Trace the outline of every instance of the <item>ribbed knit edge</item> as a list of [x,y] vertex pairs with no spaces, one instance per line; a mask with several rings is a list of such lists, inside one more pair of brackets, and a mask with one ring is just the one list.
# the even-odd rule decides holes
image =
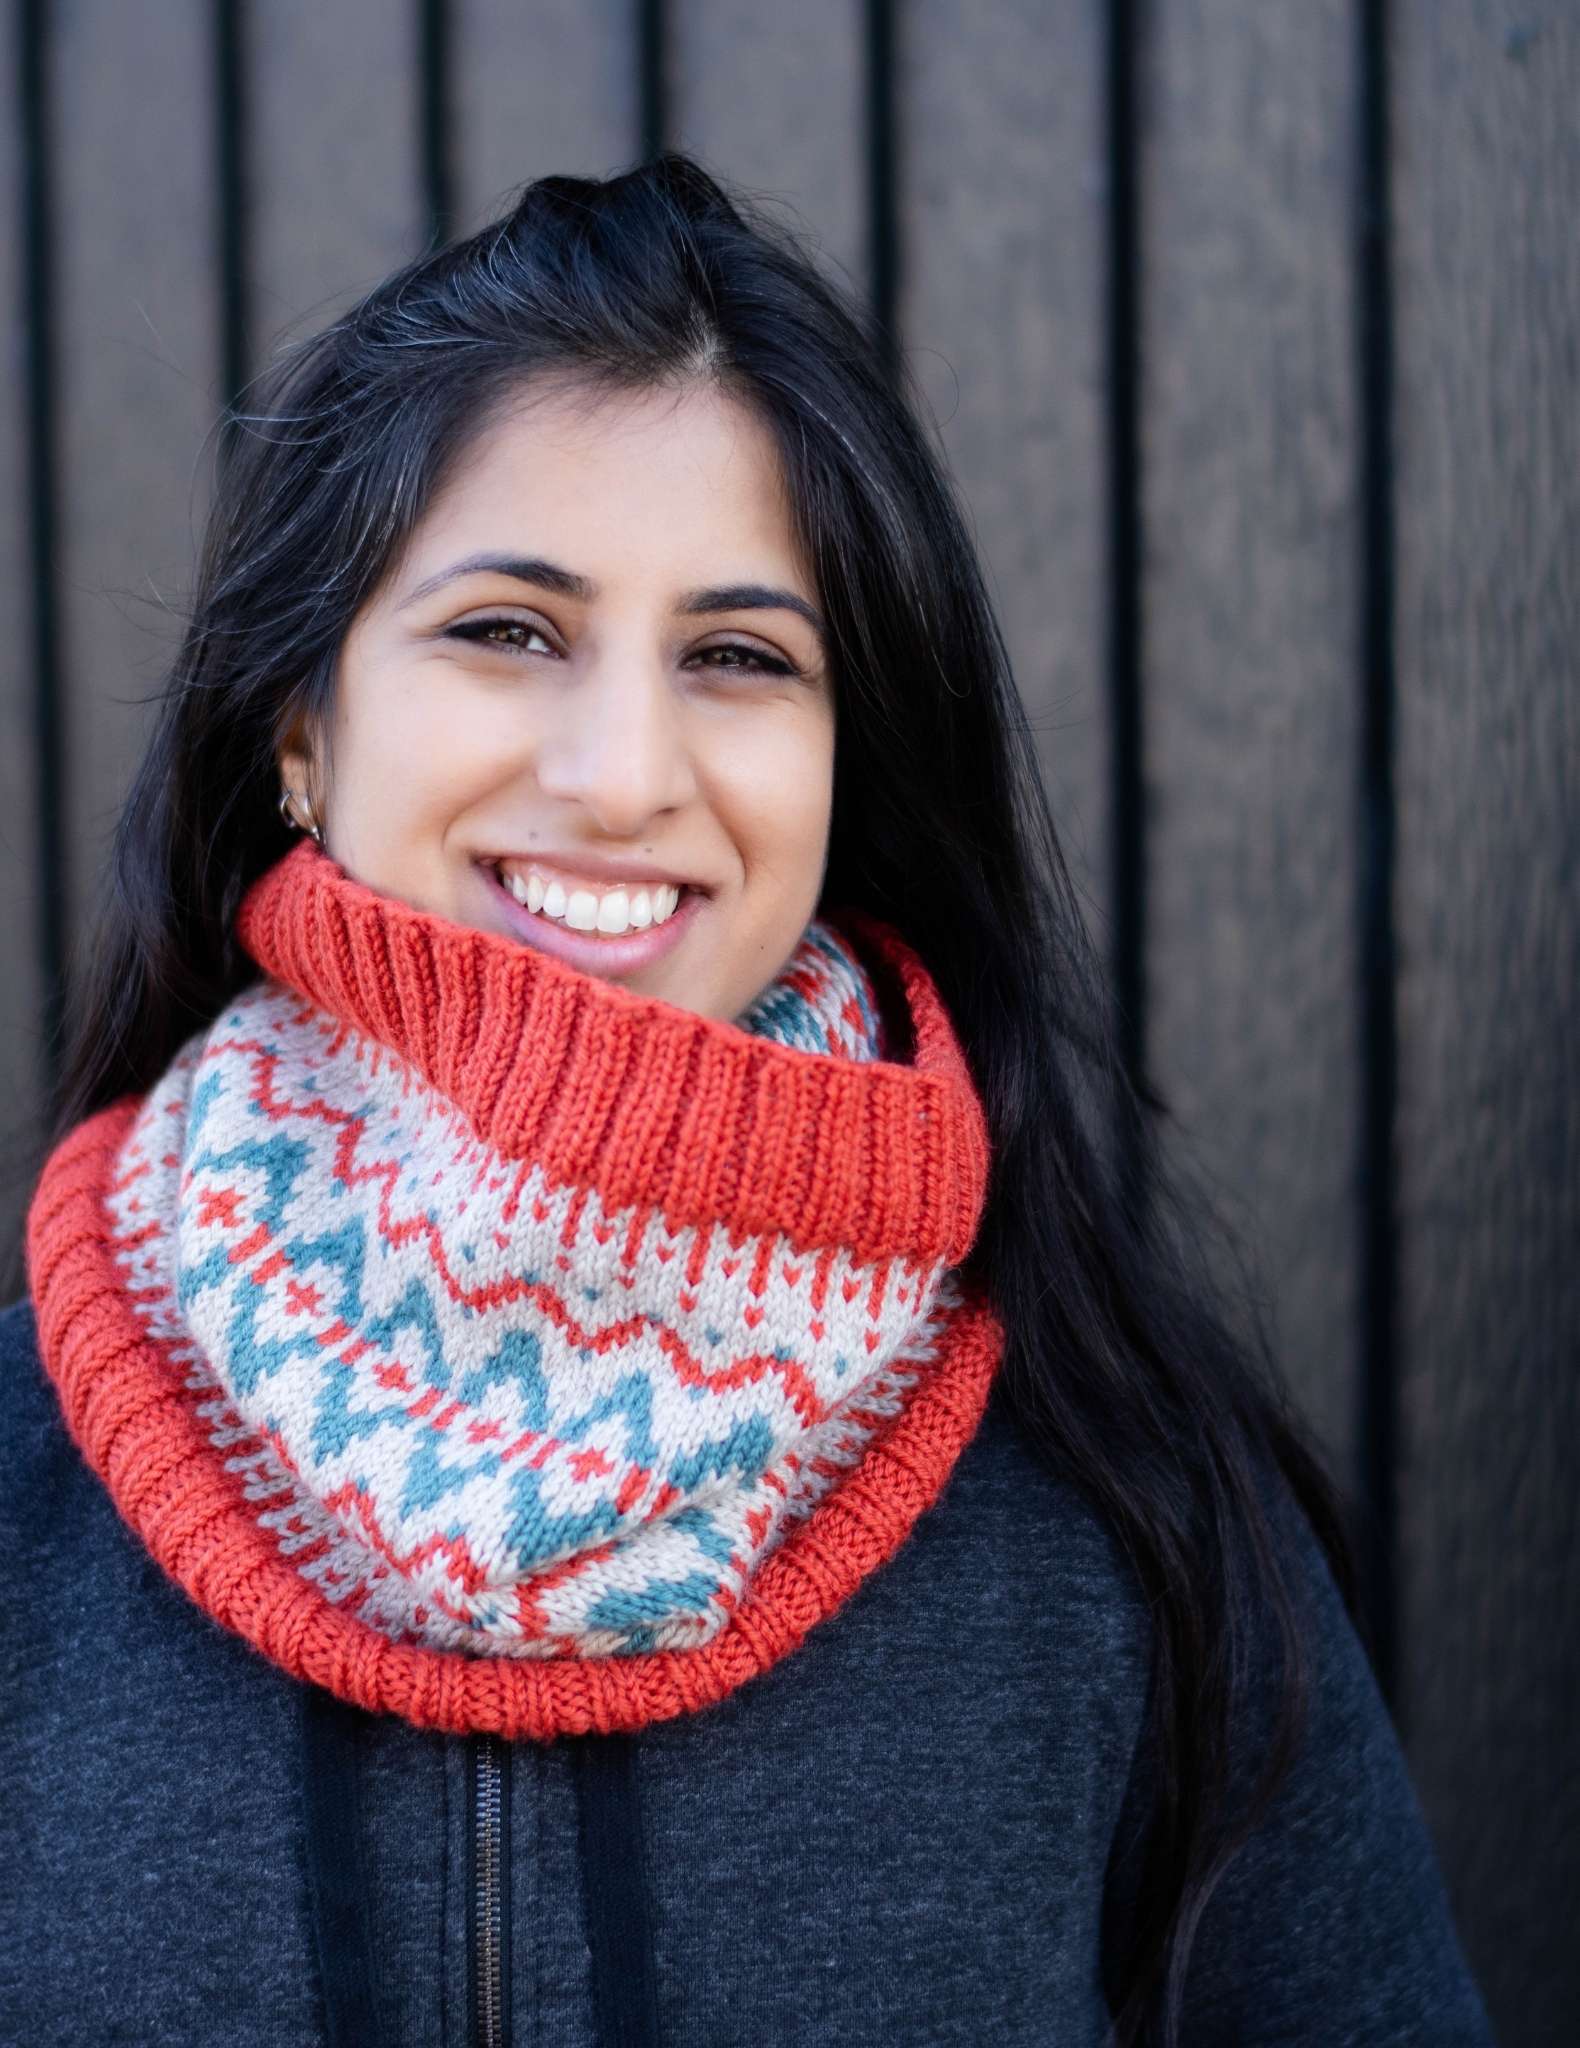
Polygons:
[[492,1730],[509,1739],[634,1729],[708,1707],[789,1653],[893,1554],[942,1487],[981,1420],[1002,1348],[1002,1329],[986,1300],[966,1289],[901,1412],[869,1443],[861,1460],[761,1564],[735,1612],[713,1640],[693,1649],[604,1658],[521,1662],[399,1644],[334,1605],[278,1552],[195,1411],[209,1392],[184,1386],[188,1368],[141,1321],[116,1259],[102,1194],[141,1099],[127,1096],[79,1124],[47,1161],[27,1218],[27,1262],[41,1353],[74,1441],[150,1554],[205,1612],[293,1677],[321,1686],[351,1704],[451,1734]]
[[606,1211],[650,1205],[674,1231],[716,1219],[741,1234],[782,1232],[794,1250],[840,1244],[863,1263],[893,1256],[958,1264],[974,1242],[985,1201],[988,1165],[987,1121],[954,1026],[922,961],[891,925],[849,909],[828,920],[868,947],[905,1002],[914,1049],[911,1062],[842,1060],[779,1043],[593,976],[519,941],[454,923],[363,886],[306,838],[253,883],[237,912],[237,937],[260,968],[363,1034],[395,1050],[462,1111],[479,1136],[507,1159],[531,1159],[551,1182],[595,1189]]

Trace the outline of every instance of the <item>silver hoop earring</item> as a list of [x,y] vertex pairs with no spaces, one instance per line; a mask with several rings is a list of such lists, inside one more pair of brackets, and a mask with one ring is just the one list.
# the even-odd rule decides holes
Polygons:
[[316,843],[321,847],[323,843],[321,829],[315,820],[304,827],[290,807],[295,793],[287,788],[282,787],[278,803],[279,811],[282,819],[287,825],[296,829],[308,831]]

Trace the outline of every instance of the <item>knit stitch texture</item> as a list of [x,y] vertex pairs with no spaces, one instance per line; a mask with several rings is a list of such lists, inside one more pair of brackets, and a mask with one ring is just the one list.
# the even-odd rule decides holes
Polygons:
[[[28,1260],[44,1355],[74,1437],[154,1556],[207,1611],[296,1675],[421,1725],[529,1735],[641,1725],[707,1704],[784,1655],[893,1551],[938,1492],[980,1419],[1002,1341],[994,1316],[957,1272],[980,1223],[988,1163],[985,1124],[960,1045],[923,964],[892,929],[854,912],[812,922],[783,973],[733,1025],[705,1018],[365,889],[305,840],[248,892],[237,933],[263,974],[182,1048],[153,1089],[87,1119],[48,1161],[28,1218]],[[873,977],[884,984],[900,1043],[892,1049]]]

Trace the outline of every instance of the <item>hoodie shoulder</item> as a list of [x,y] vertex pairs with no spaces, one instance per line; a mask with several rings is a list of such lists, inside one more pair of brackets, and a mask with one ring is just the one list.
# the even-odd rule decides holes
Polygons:
[[22,1477],[49,1437],[58,1432],[64,1436],[64,1422],[39,1352],[32,1300],[25,1294],[0,1309],[0,1401],[6,1421],[0,1436],[7,1480],[6,1495],[11,1496],[10,1478]]
[[73,1439],[40,1354],[32,1299],[25,1295],[0,1309],[0,1528],[0,1555],[21,1566],[50,1546],[71,1545],[73,1555],[81,1556],[116,1519],[109,1497],[86,1464]]
[[66,1457],[78,1462],[59,1404],[40,1356],[34,1310],[30,1298],[24,1295],[0,1309],[0,1436],[0,1538],[9,1557],[16,1554],[14,1545],[26,1527],[32,1506],[49,1496],[47,1491],[60,1477],[59,1461]]
[[[1271,1804],[1216,1881],[1198,1922],[1185,1985],[1186,2032],[1193,2038],[1258,2045],[1316,2041],[1392,2048],[1427,2040],[1448,2048],[1491,2048],[1488,2018],[1464,1953],[1432,1835],[1366,1647],[1349,1615],[1313,1525],[1281,1477],[1269,1501],[1293,1604],[1303,1628],[1308,1692],[1292,1764]],[[1268,1752],[1282,1673],[1270,1608],[1258,1600],[1251,1703],[1230,1757],[1235,1807],[1244,1814]],[[1108,1890],[1110,1937],[1135,1908],[1141,1814],[1155,1794],[1159,1774],[1155,1737],[1149,1723],[1139,1750]]]

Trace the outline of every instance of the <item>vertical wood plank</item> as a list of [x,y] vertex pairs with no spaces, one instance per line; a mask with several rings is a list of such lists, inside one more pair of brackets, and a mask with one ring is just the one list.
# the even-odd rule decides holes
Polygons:
[[0,60],[0,92],[5,112],[0,146],[0,260],[4,266],[5,401],[0,414],[0,583],[11,595],[11,622],[0,661],[0,990],[0,1126],[4,1135],[5,1178],[0,1183],[0,1302],[11,1302],[24,1288],[19,1229],[38,1143],[45,1085],[42,1037],[43,994],[36,926],[39,885],[38,764],[33,744],[38,652],[37,618],[30,618],[32,581],[27,424],[23,410],[28,394],[28,319],[21,230],[23,125],[18,34],[12,23]]
[[1356,989],[1356,427],[1353,372],[1350,199],[1355,87],[1347,0],[1249,11],[1235,0],[1185,0],[1153,12],[1142,56],[1141,216],[1144,744],[1148,1068],[1185,1127],[1182,1148],[1250,1252],[1281,1364],[1348,1483],[1357,1317],[1354,1187],[1357,1150]]
[[1501,2040],[1535,2044],[1570,2040],[1580,2001],[1580,1787],[1572,1733],[1580,1678],[1575,1602],[1580,1385],[1580,1137],[1573,1100],[1580,1033],[1580,688],[1580,345],[1580,15],[1476,0],[1397,0],[1391,42],[1396,319],[1398,876],[1403,1395],[1400,1497],[1405,1645],[1402,1703],[1423,1798],[1439,1828],[1470,1950]]
[[898,90],[901,321],[907,353],[970,513],[1023,697],[1036,730],[1046,785],[1074,880],[1085,898],[1099,947],[1107,949],[1109,748],[1105,717],[1103,302],[1106,169],[1102,114],[1102,8],[1093,0],[1000,0],[989,34],[964,0],[915,0],[899,13]]
[[586,5],[584,0],[539,0],[528,10],[510,0],[456,0],[451,9],[455,100],[451,150],[458,183],[461,231],[472,232],[503,210],[519,186],[543,175],[605,176],[630,164],[638,154],[638,79],[634,6]]
[[669,68],[672,141],[746,188],[749,193],[789,204],[797,226],[811,229],[820,253],[859,290],[867,289],[872,255],[867,247],[864,179],[862,10],[856,0],[809,0],[793,9],[765,9],[749,0],[671,0]]
[[59,448],[60,644],[64,693],[70,947],[76,949],[124,791],[143,746],[180,628],[208,494],[208,467],[198,458],[216,406],[219,356],[215,279],[209,10],[195,0],[139,10],[107,0],[78,0],[52,14],[49,97],[57,209]]
[[245,65],[250,124],[248,270],[255,366],[286,333],[315,331],[421,248],[425,225],[418,126],[417,26],[415,6],[382,6],[378,0],[342,0],[331,8],[305,0],[270,0],[269,7],[245,10]]

